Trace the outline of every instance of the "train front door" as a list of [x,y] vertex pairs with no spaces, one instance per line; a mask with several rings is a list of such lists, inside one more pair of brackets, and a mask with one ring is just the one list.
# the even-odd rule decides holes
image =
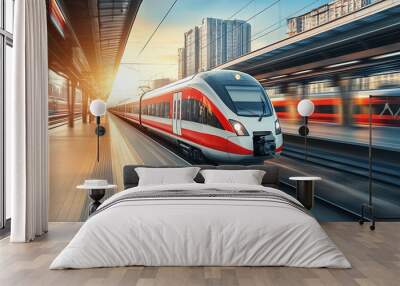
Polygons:
[[176,93],[174,93],[173,98],[173,123],[172,121],[173,129],[173,133],[177,135],[181,135],[181,115],[182,97],[182,93],[180,92]]

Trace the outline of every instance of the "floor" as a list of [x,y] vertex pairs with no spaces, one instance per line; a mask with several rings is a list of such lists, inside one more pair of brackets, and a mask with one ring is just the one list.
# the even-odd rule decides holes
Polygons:
[[117,285],[156,286],[203,285],[251,286],[272,285],[344,285],[348,286],[355,285],[363,286],[380,285],[384,286],[399,285],[398,274],[400,270],[400,222],[386,222],[378,223],[376,231],[370,231],[367,225],[361,226],[354,222],[327,222],[321,224],[332,239],[344,253],[352,264],[353,268],[348,270],[336,269],[313,269],[278,267],[133,267],[80,270],[48,270],[49,264],[68,242],[80,227],[82,223],[50,223],[50,229],[48,234],[28,244],[9,244],[8,238],[0,240],[0,285],[4,286],[33,285],[69,285]]

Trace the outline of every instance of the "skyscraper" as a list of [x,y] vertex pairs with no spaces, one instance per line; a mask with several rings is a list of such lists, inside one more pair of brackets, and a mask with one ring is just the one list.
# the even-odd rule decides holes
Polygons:
[[[225,20],[207,17],[203,19],[201,25],[192,29],[185,33],[185,53],[186,66],[185,77],[200,71],[206,71],[226,62],[234,59],[251,51],[251,25],[244,21],[240,20]],[[182,53],[179,49],[178,54]],[[179,68],[179,77],[181,74]]]
[[185,39],[185,43],[186,61],[185,59],[186,65],[186,75],[190,75],[195,73],[198,72],[199,66],[199,29],[198,27],[194,27],[194,28],[190,30],[184,34]]
[[185,77],[186,75],[186,49],[184,48],[179,48],[178,51],[178,79],[181,79]]
[[232,60],[241,56],[251,51],[251,25],[244,21],[240,20],[234,20],[230,21],[226,21],[225,26],[226,24],[226,58],[224,62]]

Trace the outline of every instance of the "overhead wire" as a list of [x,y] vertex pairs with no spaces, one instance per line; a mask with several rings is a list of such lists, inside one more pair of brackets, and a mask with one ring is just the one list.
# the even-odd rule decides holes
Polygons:
[[148,39],[145,44],[139,52],[137,56],[138,58],[141,55],[146,48],[148,44],[149,44],[153,37],[156,33],[164,21],[170,13],[174,7],[178,0],[175,0],[164,15],[163,17]]

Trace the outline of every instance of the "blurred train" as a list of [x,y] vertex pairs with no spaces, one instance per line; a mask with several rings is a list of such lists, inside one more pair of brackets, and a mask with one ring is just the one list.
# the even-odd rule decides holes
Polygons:
[[365,126],[369,124],[369,105],[371,102],[372,124],[376,126],[393,127],[400,127],[400,72],[388,72],[362,77],[345,77],[337,81],[329,79],[310,81],[306,84],[293,82],[285,86],[281,85],[266,87],[267,93],[270,97],[277,114],[284,124],[287,123],[300,124],[301,119],[296,110],[298,102],[303,98],[307,98],[313,101],[315,108],[314,114],[310,118],[310,122],[321,123],[326,123],[350,127]]
[[130,100],[109,108],[110,112],[124,119],[150,130],[179,145],[182,150],[193,159],[197,161],[204,157],[212,161],[225,162],[246,162],[259,161],[279,156],[282,150],[283,142],[279,120],[269,99],[263,88],[257,80],[245,73],[234,71],[223,70],[203,72],[166,86],[146,93],[139,98]]
[[[51,126],[67,122],[68,118],[69,111],[68,104],[68,81],[67,79],[51,70],[49,70],[48,107],[48,116],[49,126]],[[74,117],[79,118],[82,113],[81,92],[78,88],[76,91],[74,106]]]

